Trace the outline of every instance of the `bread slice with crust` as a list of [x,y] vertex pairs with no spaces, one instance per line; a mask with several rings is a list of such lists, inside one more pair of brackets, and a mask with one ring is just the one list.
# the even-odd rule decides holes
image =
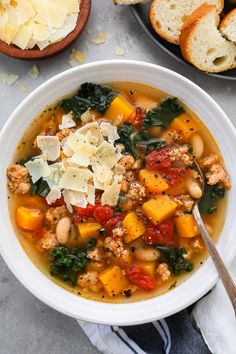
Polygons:
[[147,2],[149,0],[113,0],[114,4],[117,5],[128,5],[139,4],[143,4]]
[[[151,6],[149,15],[151,23],[155,31],[162,37],[168,41],[175,44],[179,44],[179,40],[180,30],[184,22],[188,16],[202,4],[207,0],[154,0]],[[208,0],[209,3],[215,5],[219,14],[222,10],[224,5],[224,0]]]
[[227,39],[235,43],[236,43],[236,8],[232,10],[223,18],[223,19],[220,24],[219,28],[223,36]]
[[201,70],[208,72],[219,72],[228,70],[236,67],[236,45],[224,38],[218,28],[220,17],[217,8],[213,5],[209,5],[205,3],[192,13],[185,22],[181,30],[180,41],[180,45],[182,53],[185,59]]

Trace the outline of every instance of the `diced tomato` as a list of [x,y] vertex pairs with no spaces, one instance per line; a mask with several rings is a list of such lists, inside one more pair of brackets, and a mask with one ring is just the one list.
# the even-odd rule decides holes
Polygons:
[[[54,203],[50,204],[51,207],[56,207],[64,205],[65,201],[64,203],[64,198],[62,195],[61,198],[57,199]],[[46,203],[48,204],[46,200],[45,198]]]
[[153,224],[148,224],[145,234],[143,236],[144,241],[148,244],[151,245],[155,245],[159,244],[160,245],[164,245],[170,247],[175,247],[177,246],[177,242],[176,237],[174,234],[174,225],[172,220],[166,220],[156,226],[152,225]]
[[128,213],[124,213],[120,215],[118,215],[113,217],[105,223],[104,227],[106,231],[107,234],[110,234],[115,227],[116,227],[118,223],[122,221],[127,214]]
[[44,228],[42,228],[35,230],[33,233],[33,235],[37,238],[42,238],[43,237],[45,232]]
[[156,285],[155,279],[153,278],[144,271],[139,267],[135,264],[133,264],[127,268],[126,271],[127,279],[128,277],[129,281],[135,284],[141,288],[142,289],[147,291],[154,290]]
[[113,217],[114,213],[113,209],[108,206],[95,206],[95,208],[93,214],[94,217],[98,222],[103,224],[103,223],[107,221]]
[[157,228],[163,236],[169,237],[173,236],[174,228],[174,224],[172,220],[166,220],[161,223],[157,225]]
[[84,217],[92,217],[95,209],[96,207],[97,206],[89,205],[85,208],[78,207],[77,210],[77,214],[78,216],[83,218]]
[[167,181],[169,185],[176,185],[179,181],[180,179],[181,169],[175,168],[171,168],[169,169],[163,172],[165,172],[165,178]]
[[144,110],[143,112],[142,108],[138,107],[136,110],[135,118],[134,119],[133,124],[137,126],[141,126],[143,124],[144,116]]
[[146,167],[149,169],[155,170],[156,169],[164,169],[171,168],[171,162],[170,158],[167,154],[168,150],[168,148],[163,148],[159,150],[154,150],[149,153],[146,157],[146,163],[147,163]]

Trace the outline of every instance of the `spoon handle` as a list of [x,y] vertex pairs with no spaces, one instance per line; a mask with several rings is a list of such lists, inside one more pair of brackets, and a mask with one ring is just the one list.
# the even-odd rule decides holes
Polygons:
[[221,279],[227,293],[234,309],[235,314],[236,316],[236,287],[234,282],[220,256],[205,226],[200,214],[199,209],[197,204],[196,203],[193,209],[193,215],[197,224],[203,239],[208,249],[210,255],[215,265],[219,275]]

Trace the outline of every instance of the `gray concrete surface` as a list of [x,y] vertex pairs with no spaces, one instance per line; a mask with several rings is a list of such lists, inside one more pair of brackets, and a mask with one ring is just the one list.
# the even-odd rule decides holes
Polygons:
[[[34,297],[16,280],[0,257],[0,354],[76,354],[92,354],[99,353],[91,345],[86,337],[75,321],[49,308]],[[82,50],[86,53],[86,62],[108,59],[117,58],[114,51],[116,46],[124,47],[126,52],[123,58],[141,60],[162,65],[187,76],[204,89],[217,101],[236,125],[236,82],[224,81],[211,78],[187,68],[178,63],[154,46],[134,21],[128,9],[112,5],[112,0],[93,0],[92,11],[88,26],[94,32],[90,36],[86,31],[73,47]],[[71,49],[54,58],[37,63],[40,70],[40,75],[37,80],[32,80],[27,74],[33,63],[19,61],[0,55],[0,127],[2,127],[12,111],[27,94],[47,79],[60,72],[69,68],[68,61]],[[2,79],[5,72],[12,72],[20,75],[20,81],[28,88],[27,92],[22,91],[17,84],[10,87],[3,84]],[[108,35],[107,42],[98,46],[86,44],[95,35],[99,29]]]

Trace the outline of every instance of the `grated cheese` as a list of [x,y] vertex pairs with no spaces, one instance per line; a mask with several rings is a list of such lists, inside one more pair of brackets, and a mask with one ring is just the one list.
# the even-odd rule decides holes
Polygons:
[[99,31],[98,36],[92,39],[91,40],[92,43],[97,45],[100,44],[101,44],[107,41],[107,35],[103,32]]
[[91,178],[92,174],[88,169],[84,169],[76,167],[68,167],[59,182],[59,188],[64,189],[69,189],[69,190],[81,192],[86,193],[88,192],[87,184],[89,179]]
[[121,186],[116,180],[112,185],[108,186],[102,195],[101,200],[102,205],[116,206],[118,201],[120,192]]
[[63,129],[72,128],[76,126],[76,124],[73,118],[74,118],[73,114],[71,112],[67,114],[62,116],[62,124],[59,125],[59,129]]
[[39,75],[39,71],[38,67],[34,64],[30,70],[29,69],[28,74],[32,79],[36,79]]
[[53,204],[56,200],[61,198],[61,191],[57,186],[53,186],[50,191],[46,198],[48,204]]

